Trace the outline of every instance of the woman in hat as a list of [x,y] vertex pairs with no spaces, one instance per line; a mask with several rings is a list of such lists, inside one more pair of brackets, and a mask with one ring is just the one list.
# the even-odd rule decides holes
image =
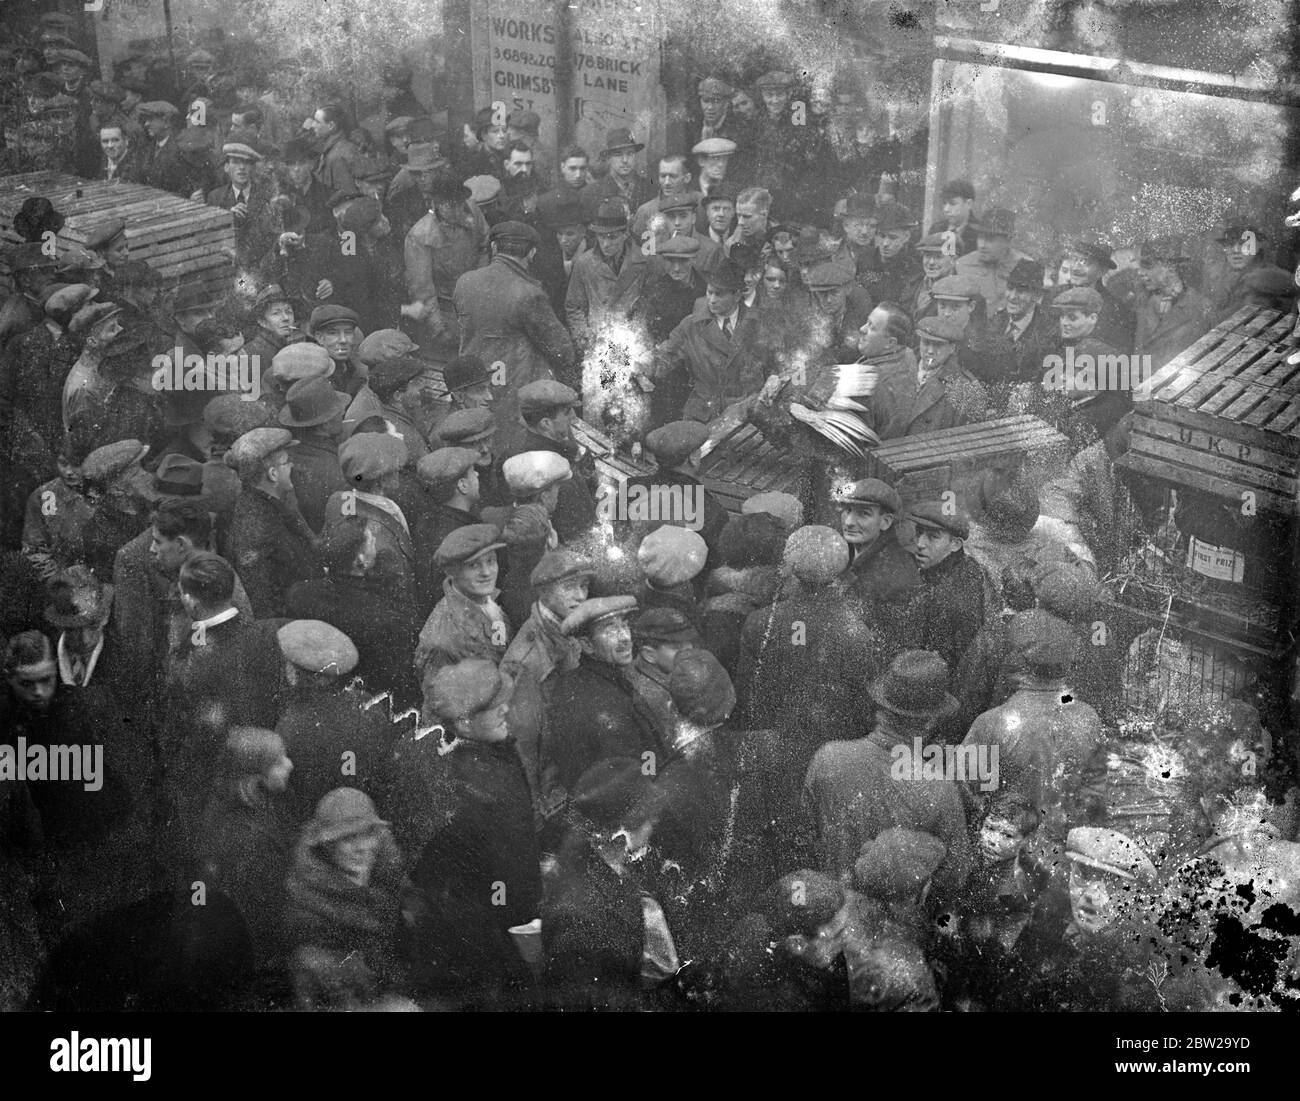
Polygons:
[[361,1008],[402,986],[403,977],[395,948],[402,894],[407,887],[400,854],[386,821],[379,818],[369,797],[354,788],[336,788],[321,799],[311,820],[301,830],[287,882],[286,931],[292,954],[291,964],[296,1001],[300,1008]]

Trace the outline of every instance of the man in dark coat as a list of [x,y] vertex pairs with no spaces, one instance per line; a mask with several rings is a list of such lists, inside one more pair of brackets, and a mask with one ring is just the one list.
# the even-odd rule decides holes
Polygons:
[[349,397],[331,387],[328,378],[302,378],[291,384],[285,396],[285,404],[278,414],[279,423],[290,430],[297,442],[292,457],[291,481],[298,506],[309,528],[316,533],[324,528],[326,503],[333,495],[349,488],[338,459],[338,443],[342,435],[344,414],[349,405]]
[[384,806],[392,791],[393,754],[400,730],[393,720],[392,701],[352,682],[359,654],[349,638],[337,628],[320,620],[279,621],[275,637],[278,649],[274,657],[286,684],[275,729],[282,739],[295,768],[286,792],[296,821],[303,822],[326,794],[339,786],[354,786]]
[[900,545],[895,525],[902,506],[897,491],[878,479],[869,478],[844,486],[834,497],[839,508],[841,532],[849,546],[852,560],[841,580],[847,595],[866,608],[869,619],[886,638],[890,656],[917,643],[920,637],[912,610],[916,607],[922,588],[921,576],[912,555]]
[[227,183],[206,193],[205,204],[231,211],[235,227],[236,250],[240,263],[249,268],[263,257],[276,243],[280,227],[278,212],[271,206],[272,188],[267,180],[254,178],[255,166],[263,161],[263,156],[249,141],[251,135],[237,131],[231,133],[222,148]]
[[554,380],[548,379],[529,383],[517,393],[524,429],[523,435],[515,445],[498,448],[498,482],[504,477],[501,471],[506,461],[522,453],[544,451],[559,455],[567,461],[575,476],[559,484],[559,498],[552,514],[552,523],[561,542],[573,543],[589,532],[596,518],[596,471],[594,458],[573,439],[572,429],[580,399],[576,391]]
[[436,553],[445,538],[458,528],[479,522],[478,504],[480,495],[477,450],[463,447],[444,447],[430,452],[416,463],[416,473],[427,499],[427,506],[418,511],[412,534],[416,555],[416,587],[420,608],[431,607],[441,598],[445,575],[436,562]]
[[1081,239],[1070,243],[1066,251],[1066,261],[1069,273],[1069,288],[1088,287],[1102,296],[1103,303],[1095,333],[1098,339],[1125,353],[1132,352],[1135,336],[1136,317],[1133,310],[1114,296],[1107,288],[1103,280],[1107,272],[1114,272],[1117,266],[1112,258],[1109,245],[1096,241]]
[[803,786],[803,804],[817,839],[821,870],[834,877],[852,873],[863,845],[887,829],[898,826],[934,835],[947,846],[947,854],[932,879],[936,896],[951,899],[968,877],[973,857],[962,802],[956,785],[951,778],[931,778],[921,769],[925,762],[913,748],[925,739],[933,723],[956,710],[957,702],[946,690],[948,671],[940,656],[930,651],[906,651],[893,660],[885,674],[874,681],[869,692],[877,707],[874,729],[860,739],[833,741],[819,749],[808,767]]
[[236,502],[226,539],[226,550],[249,590],[254,612],[260,619],[283,615],[286,594],[293,583],[320,575],[312,532],[298,508],[290,478],[292,468],[288,450],[294,441],[287,428],[257,428],[240,437],[226,454],[225,463],[240,474],[242,490]]
[[541,240],[529,271],[541,282],[557,318],[565,318],[565,305],[570,278],[578,258],[587,250],[586,233],[586,221],[581,202],[576,194],[559,197],[552,205],[539,202],[539,213]]
[[748,729],[776,729],[784,740],[791,776],[800,775],[816,748],[837,732],[863,734],[871,712],[862,687],[885,666],[884,639],[868,621],[864,610],[847,599],[836,581],[848,566],[849,552],[843,536],[829,528],[810,524],[790,534],[782,561],[796,583],[784,598],[747,616],[742,633],[736,688],[746,710]]
[[461,333],[460,352],[477,356],[493,368],[494,402],[500,436],[497,444],[503,452],[511,449],[523,434],[520,424],[520,391],[530,383],[551,379],[572,369],[577,359],[572,340],[555,314],[539,281],[530,272],[530,263],[541,240],[535,229],[520,222],[499,222],[489,233],[494,256],[488,267],[465,273],[457,280],[453,298]]
[[355,675],[361,679],[370,693],[390,692],[402,707],[414,701],[417,687],[411,662],[422,621],[416,608],[398,598],[383,577],[376,576],[377,544],[372,523],[360,517],[350,517],[330,527],[321,538],[320,549],[325,578],[298,582],[287,593],[286,614],[296,619],[322,620],[342,630],[356,646],[359,656]]
[[1178,237],[1169,236],[1143,242],[1139,251],[1139,277],[1148,294],[1137,310],[1135,351],[1139,356],[1150,355],[1152,371],[1157,371],[1208,331],[1211,326],[1212,307],[1205,297],[1187,285],[1183,277],[1184,267],[1190,260],[1185,243]]
[[416,982],[426,989],[454,998],[459,1007],[491,1007],[504,992],[528,982],[528,970],[513,942],[512,927],[526,925],[540,916],[542,892],[540,864],[529,785],[506,722],[514,680],[484,659],[471,659],[442,668],[425,680],[424,719],[440,722],[454,741],[447,756],[429,763],[439,771],[438,821],[419,856],[411,877],[418,901],[413,939]]
[[1058,318],[1060,336],[1047,369],[1041,378],[1041,387],[1067,400],[1070,413],[1064,428],[1074,438],[1081,438],[1086,446],[1107,434],[1132,406],[1131,390],[1139,386],[1146,376],[1132,369],[1129,359],[1095,336],[1104,304],[1101,295],[1093,288],[1079,287],[1063,291],[1054,298],[1051,308]]
[[656,754],[659,746],[652,732],[637,713],[622,671],[633,662],[632,638],[628,617],[637,605],[632,596],[612,596],[587,599],[562,622],[563,633],[577,638],[582,651],[577,668],[557,673],[547,708],[540,755],[544,804],[557,805],[587,769],[610,756],[640,758],[643,753]]
[[911,242],[912,233],[919,223],[907,208],[898,203],[888,202],[877,208],[877,230],[876,247],[865,263],[859,265],[857,280],[875,302],[891,301],[901,304],[915,297],[915,292],[924,277],[920,255]]
[[1007,278],[1007,306],[995,314],[981,337],[977,337],[970,349],[975,373],[985,382],[1006,384],[1029,383],[1035,385],[1041,382],[1045,369],[1043,358],[1055,350],[1058,335],[1052,312],[1044,305],[1043,266],[1035,260],[1020,260]]
[[988,395],[981,383],[960,365],[956,352],[962,337],[961,327],[955,321],[936,317],[921,318],[916,327],[921,349],[919,369],[914,373],[895,372],[881,381],[869,403],[868,422],[883,441],[936,431],[986,419],[988,413]]
[[957,669],[966,650],[985,621],[985,593],[989,583],[982,568],[964,552],[963,542],[970,534],[969,520],[963,510],[952,500],[918,502],[907,514],[916,529],[916,548],[914,554],[925,589],[921,610],[921,631],[924,646],[939,653],[951,669]]

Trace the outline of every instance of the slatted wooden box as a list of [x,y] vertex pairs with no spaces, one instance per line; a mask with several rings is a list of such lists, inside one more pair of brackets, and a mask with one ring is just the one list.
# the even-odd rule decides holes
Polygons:
[[1135,491],[1158,496],[1182,493],[1179,529],[1184,536],[1196,536],[1211,513],[1217,517],[1216,533],[1224,530],[1224,516],[1235,517],[1232,541],[1200,542],[1230,548],[1233,553],[1217,555],[1189,573],[1186,561],[1170,563],[1166,602],[1174,622],[1211,631],[1263,651],[1281,653],[1290,646],[1298,620],[1295,579],[1297,567],[1297,493],[1300,488],[1300,365],[1287,362],[1300,347],[1293,316],[1248,306],[1225,320],[1153,375],[1145,392],[1137,397],[1129,450],[1115,462]]
[[700,479],[731,513],[738,513],[745,500],[759,493],[779,491],[801,496],[801,464],[788,452],[774,445],[753,425],[743,425],[726,437],[704,458],[698,474]]
[[887,441],[868,453],[864,474],[886,481],[898,491],[905,507],[923,500],[939,498],[947,489],[956,492],[960,502],[969,507],[966,499],[974,483],[984,472],[994,470],[1040,482],[1058,471],[1069,458],[1068,438],[1035,416],[1023,415],[1003,418]]
[[131,258],[145,261],[164,278],[169,289],[182,282],[197,281],[221,296],[230,292],[233,287],[235,235],[231,213],[138,184],[85,180],[61,173],[41,172],[0,178],[0,238],[9,244],[21,240],[12,228],[13,218],[28,198],[39,195],[49,199],[67,220],[58,237],[60,252],[73,244],[84,245],[105,222],[117,216],[127,221],[126,237]]

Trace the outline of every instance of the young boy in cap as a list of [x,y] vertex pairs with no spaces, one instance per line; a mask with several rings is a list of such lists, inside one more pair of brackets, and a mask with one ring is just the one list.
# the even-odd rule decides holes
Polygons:
[[497,551],[505,546],[498,528],[491,524],[472,524],[453,531],[438,548],[435,558],[436,565],[446,573],[442,598],[432,610],[420,632],[414,663],[418,670],[452,664],[467,657],[481,657],[497,662],[503,657],[513,633],[512,625],[495,598],[501,594],[496,584],[498,575]]
[[459,1008],[497,1008],[503,997],[530,984],[530,974],[514,942],[513,927],[528,925],[540,915],[542,895],[541,864],[529,787],[507,722],[514,685],[511,677],[485,659],[468,659],[426,676],[423,718],[443,725],[453,746],[440,763],[438,811],[410,876],[418,901],[417,920],[410,934],[416,985],[423,990],[449,998]]
[[1107,365],[1122,361],[1116,349],[1097,338],[1095,334],[1104,302],[1100,293],[1089,287],[1070,287],[1056,295],[1051,304],[1059,325],[1059,338],[1053,353],[1060,359],[1045,364],[1040,387],[1050,395],[1068,400],[1075,429],[1072,435],[1081,436],[1086,444],[1106,434],[1132,406],[1131,388],[1136,388],[1149,377],[1127,369],[1128,359],[1124,358],[1125,370],[1121,372]]
[[264,619],[284,615],[286,592],[297,581],[318,577],[320,569],[315,550],[315,536],[298,507],[291,479],[292,463],[288,454],[295,443],[288,429],[280,427],[255,429],[236,439],[223,461],[239,474],[242,490],[236,502],[225,541],[225,549],[245,582],[256,617]]
[[1095,240],[1076,239],[1067,246],[1063,267],[1068,273],[1068,285],[1073,288],[1084,287],[1097,291],[1102,297],[1103,303],[1095,333],[1098,339],[1126,353],[1132,352],[1135,336],[1136,317],[1133,310],[1107,289],[1104,280],[1108,273],[1117,270],[1110,245]]
[[955,669],[986,618],[985,594],[992,587],[983,569],[964,552],[964,542],[970,535],[969,519],[962,508],[949,500],[920,501],[910,509],[907,516],[916,530],[914,555],[925,589],[921,609],[921,633],[924,645],[940,654],[951,669]]

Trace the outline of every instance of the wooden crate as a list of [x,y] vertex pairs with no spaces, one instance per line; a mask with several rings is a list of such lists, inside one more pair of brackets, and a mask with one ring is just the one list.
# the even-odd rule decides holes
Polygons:
[[46,196],[67,221],[58,235],[60,251],[74,245],[84,245],[105,222],[117,216],[127,221],[126,236],[130,257],[146,261],[172,288],[182,282],[197,281],[216,294],[228,294],[233,287],[235,235],[231,212],[138,184],[85,180],[61,173],[41,172],[0,178],[0,239],[10,244],[21,240],[12,229],[13,219],[26,199],[35,195]]
[[897,489],[905,507],[922,500],[939,498],[946,490],[952,490],[964,504],[971,486],[985,471],[996,470],[1009,474],[1019,473],[1035,482],[1045,480],[1068,460],[1070,446],[1066,437],[1038,418],[1022,414],[888,441],[868,453],[864,473],[888,482]]
[[[1201,517],[1223,507],[1254,518],[1240,527],[1234,551],[1242,564],[1242,579],[1207,582],[1180,561],[1164,567],[1160,603],[1174,624],[1212,633],[1254,653],[1282,654],[1290,648],[1300,621],[1300,607],[1293,580],[1300,565],[1300,527],[1297,523],[1297,498],[1300,493],[1300,365],[1287,362],[1300,346],[1294,332],[1294,317],[1258,307],[1246,307],[1219,324],[1154,375],[1136,404],[1128,451],[1115,464],[1136,491],[1164,493],[1193,490],[1213,504]],[[1153,597],[1138,587],[1120,599],[1151,611]],[[1197,536],[1198,513],[1193,512],[1182,536]]]
[[743,502],[751,496],[762,492],[781,491],[800,496],[800,464],[793,460],[790,453],[773,445],[752,425],[743,425],[726,437],[705,457],[697,476],[731,513],[738,513]]

